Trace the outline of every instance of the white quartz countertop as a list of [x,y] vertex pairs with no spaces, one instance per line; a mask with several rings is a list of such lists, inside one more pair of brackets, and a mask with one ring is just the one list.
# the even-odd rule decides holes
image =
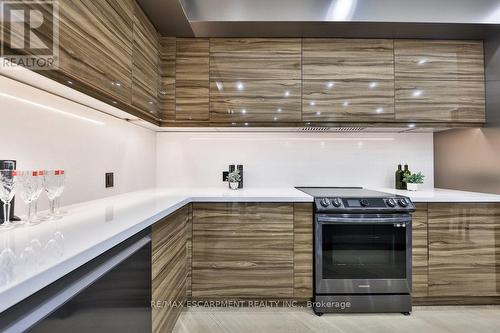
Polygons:
[[422,189],[414,192],[405,190],[397,190],[389,188],[372,188],[374,190],[406,196],[410,198],[414,202],[456,202],[454,203],[463,202],[500,202],[500,195],[483,193],[462,191],[443,189],[436,188],[434,189]]
[[222,188],[206,189],[170,189],[166,190],[156,189],[134,192],[64,207],[67,214],[64,218],[53,221],[47,221],[31,227],[20,226],[6,230],[0,228],[0,288],[0,312],[10,307],[103,253],[190,202],[313,202],[312,197],[294,188],[278,188],[244,189],[236,191]]
[[[124,194],[64,207],[67,214],[64,218],[53,221],[47,221],[34,226],[27,227],[21,226],[6,230],[0,228],[0,252],[2,256],[0,271],[0,313],[10,307],[103,253],[190,202],[313,202],[312,197],[294,188],[250,188],[234,191],[224,188],[169,189],[154,189]],[[438,189],[417,191],[419,192],[399,191],[388,188],[372,188],[376,190],[408,196],[415,202],[500,202],[500,195],[496,195]]]

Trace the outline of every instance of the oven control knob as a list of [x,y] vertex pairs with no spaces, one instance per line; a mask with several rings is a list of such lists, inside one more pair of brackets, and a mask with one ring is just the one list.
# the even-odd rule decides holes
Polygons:
[[320,202],[321,206],[326,207],[328,207],[330,204],[330,200],[327,198],[323,198]]
[[398,200],[398,204],[402,207],[407,207],[408,205],[408,203],[405,198],[400,199]]
[[368,200],[364,199],[360,200],[360,203],[362,207],[367,207],[369,204]]
[[391,198],[386,201],[388,202],[386,202],[389,207],[395,207],[396,205],[396,201],[395,203],[394,199]]
[[337,208],[341,206],[341,200],[338,198],[334,198],[332,202],[333,206],[337,207]]

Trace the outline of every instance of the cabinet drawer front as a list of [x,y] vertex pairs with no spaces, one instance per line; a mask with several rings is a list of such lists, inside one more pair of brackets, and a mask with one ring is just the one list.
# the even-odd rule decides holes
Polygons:
[[404,121],[434,121],[457,122],[484,122],[485,108],[484,82],[467,81],[396,81],[396,98],[395,102],[396,112],[396,119]]
[[500,247],[498,246],[500,238],[500,204],[429,204],[429,296],[500,296],[500,288],[498,274],[498,267],[500,255]]
[[305,80],[303,83],[303,121],[389,121],[394,120],[394,81],[390,80],[378,81],[346,80],[327,81],[323,80]]
[[252,298],[268,298],[293,297],[293,286],[294,282],[293,267],[293,204],[257,203],[211,203],[207,204],[194,204],[193,211],[193,238],[192,247],[193,251],[192,268],[192,296],[196,298],[248,297]]
[[395,40],[395,71],[397,80],[447,80],[484,81],[484,66],[483,43],[480,41],[461,41],[439,40]]

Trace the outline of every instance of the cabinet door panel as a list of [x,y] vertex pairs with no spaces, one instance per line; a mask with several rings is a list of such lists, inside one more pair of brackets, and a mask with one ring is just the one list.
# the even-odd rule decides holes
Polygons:
[[175,81],[176,77],[175,73],[176,47],[176,39],[172,37],[163,37],[160,41],[160,80],[159,103],[159,110],[160,118],[164,121],[171,121],[175,120]]
[[[187,238],[187,225],[189,218],[188,214],[189,210],[187,206],[153,225],[152,234],[152,302],[176,302],[185,303],[187,292],[186,280],[187,282],[187,250],[186,246]],[[182,309],[181,307],[167,306],[161,307],[153,307],[153,332],[171,332]]]
[[462,41],[440,40],[395,40],[395,70],[397,80],[447,80],[484,81],[484,64],[483,45],[481,41]]
[[394,74],[393,45],[393,40],[369,39],[361,39],[307,38],[303,40],[303,79],[308,80],[353,80],[357,79],[364,80],[394,80]]
[[211,93],[210,100],[210,117],[211,121],[231,122],[234,121],[239,122],[256,121],[268,122],[279,121],[301,121],[301,115],[300,109],[301,105],[300,101],[301,85],[299,80],[253,80],[231,81],[227,81],[216,82],[212,81],[210,89]]
[[419,203],[415,205],[417,209],[412,215],[412,274],[412,297],[424,297],[428,296],[428,218],[427,203]]
[[346,80],[327,81],[323,80],[305,80],[303,83],[303,117],[304,121],[375,121],[394,120],[394,82],[386,80],[382,81]]
[[138,4],[135,4],[135,9],[133,39],[133,79],[132,104],[142,110],[152,113],[158,117],[159,67],[159,41],[157,33],[153,26]]
[[299,80],[301,76],[300,68],[301,64],[301,43],[300,39],[295,39],[281,38],[277,39],[267,38],[251,38],[245,39],[231,38],[227,39],[221,38],[215,38],[210,40],[210,74],[211,80],[221,80],[266,79]]
[[113,1],[84,1],[61,1],[60,6],[60,69],[69,75],[113,96],[122,102],[130,103],[131,88],[132,54],[132,26],[133,14],[131,1],[125,1],[117,4]]
[[226,297],[245,298],[268,298],[293,297],[294,276],[293,271],[293,205],[276,203],[196,203],[193,207],[192,275],[192,297],[197,298],[222,298]]
[[202,121],[209,120],[209,39],[185,38],[180,38],[176,40],[176,58],[175,62],[176,82],[176,120],[197,120]]
[[485,99],[484,92],[484,82],[468,81],[396,81],[396,119],[406,121],[433,121],[456,122],[484,122]]
[[500,296],[500,287],[498,273],[498,268],[500,264],[500,204],[490,204],[470,203],[456,204],[429,204],[429,296]]

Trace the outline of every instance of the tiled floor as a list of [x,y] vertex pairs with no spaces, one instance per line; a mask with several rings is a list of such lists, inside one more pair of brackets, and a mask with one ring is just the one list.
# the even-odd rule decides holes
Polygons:
[[491,332],[496,333],[500,332],[500,306],[437,306],[435,307],[415,307],[411,316],[404,316],[400,314],[326,314],[321,317],[314,315],[311,310],[303,308],[205,308],[189,308],[181,314],[173,333],[212,333],[269,333],[336,332],[355,333],[359,332],[368,333],[407,333],[411,332],[422,333],[436,332],[459,333]]

